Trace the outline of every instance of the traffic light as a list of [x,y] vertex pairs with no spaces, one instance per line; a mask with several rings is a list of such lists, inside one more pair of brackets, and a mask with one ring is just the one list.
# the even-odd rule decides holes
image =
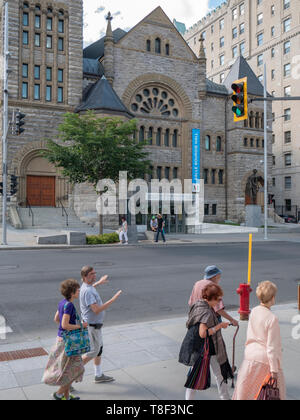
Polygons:
[[16,135],[18,136],[22,134],[25,130],[25,129],[21,127],[25,125],[25,121],[23,121],[26,115],[22,113],[19,111],[17,111],[16,114],[16,118],[15,122],[16,126]]
[[247,77],[244,78],[236,81],[232,84],[232,86],[233,94],[231,98],[233,100],[234,104],[235,105],[231,108],[234,114],[234,122],[242,121],[248,119],[248,105],[247,82]]
[[10,193],[12,196],[16,194],[18,190],[18,180],[17,176],[13,175],[11,175],[11,186]]
[[1,182],[0,185],[0,194],[3,195],[3,182]]

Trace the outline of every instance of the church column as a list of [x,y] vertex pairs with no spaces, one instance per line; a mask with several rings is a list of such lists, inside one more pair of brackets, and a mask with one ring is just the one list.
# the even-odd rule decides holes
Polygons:
[[109,11],[107,18],[106,18],[108,22],[107,27],[106,35],[104,43],[104,70],[105,76],[111,85],[113,85],[114,79],[114,42],[112,30],[111,22],[113,18],[110,12]]

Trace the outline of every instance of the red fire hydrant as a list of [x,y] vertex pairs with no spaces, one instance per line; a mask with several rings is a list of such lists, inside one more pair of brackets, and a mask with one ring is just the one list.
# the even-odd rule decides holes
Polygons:
[[238,287],[237,292],[240,296],[240,308],[239,312],[241,321],[245,321],[249,319],[250,309],[250,294],[252,290],[249,284],[240,284],[239,289]]

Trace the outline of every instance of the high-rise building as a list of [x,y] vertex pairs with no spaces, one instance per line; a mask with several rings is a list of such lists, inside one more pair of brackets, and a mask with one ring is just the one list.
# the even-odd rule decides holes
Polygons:
[[[190,47],[197,53],[199,49],[200,35],[205,39],[205,47],[207,62],[207,77],[217,83],[223,83],[237,57],[241,55],[245,58],[261,82],[263,82],[263,64],[267,63],[267,88],[269,93],[276,97],[300,96],[300,20],[300,2],[296,0],[228,0],[197,23],[186,32],[184,36]],[[272,186],[277,214],[292,214],[300,218],[300,126],[299,121],[300,101],[281,101],[273,103],[273,153]]]

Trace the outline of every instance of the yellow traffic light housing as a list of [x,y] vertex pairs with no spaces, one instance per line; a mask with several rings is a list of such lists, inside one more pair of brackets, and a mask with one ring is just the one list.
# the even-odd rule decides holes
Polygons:
[[248,119],[248,105],[247,82],[247,77],[235,81],[232,85],[233,94],[231,97],[232,101],[233,99],[234,106],[233,104],[232,110],[234,114],[234,122],[237,122],[242,121]]

